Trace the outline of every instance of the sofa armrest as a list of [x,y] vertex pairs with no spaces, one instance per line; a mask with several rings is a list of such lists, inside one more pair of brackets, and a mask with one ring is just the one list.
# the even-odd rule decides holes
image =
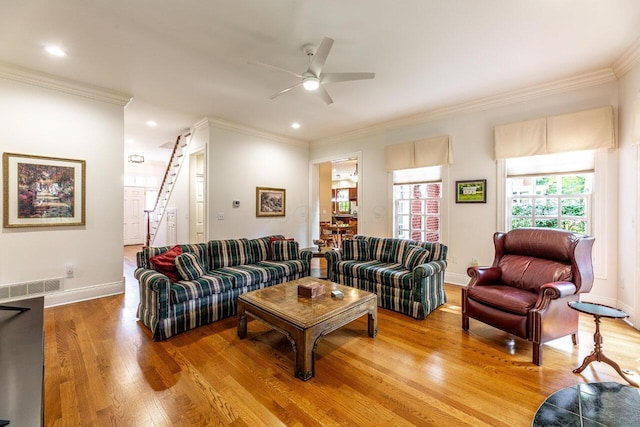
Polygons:
[[169,296],[171,280],[167,276],[152,269],[139,268],[134,271],[134,277],[139,281],[140,299],[140,305],[159,319],[167,318],[169,310]]
[[299,256],[300,260],[304,261],[306,269],[305,273],[304,271],[304,276],[309,276],[311,273],[311,260],[313,256],[313,252],[309,250],[302,250],[299,252]]
[[335,281],[336,269],[337,263],[342,259],[341,251],[332,250],[325,253],[325,258],[327,262],[327,280],[331,281]]
[[437,261],[433,261],[423,264],[416,266],[413,271],[414,279],[419,280],[423,277],[427,277],[435,275],[439,273],[444,273],[447,266],[447,261],[443,260],[439,260]]

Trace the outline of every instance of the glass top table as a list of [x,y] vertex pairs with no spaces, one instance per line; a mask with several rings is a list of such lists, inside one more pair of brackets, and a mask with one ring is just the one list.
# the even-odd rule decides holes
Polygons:
[[605,356],[602,350],[602,344],[603,340],[600,331],[600,318],[605,317],[605,318],[622,319],[627,318],[628,314],[619,309],[599,304],[587,302],[572,301],[567,304],[573,309],[583,313],[593,315],[596,327],[594,335],[594,349],[590,354],[586,356],[581,366],[573,370],[574,373],[580,373],[593,361],[603,362],[608,364],[614,368],[619,375],[623,378],[631,385],[639,388],[638,384],[629,379],[623,372],[620,367],[616,362]]

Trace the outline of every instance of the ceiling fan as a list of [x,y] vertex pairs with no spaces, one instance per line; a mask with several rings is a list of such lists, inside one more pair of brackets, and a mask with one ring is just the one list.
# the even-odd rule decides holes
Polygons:
[[301,85],[305,90],[315,92],[327,104],[333,104],[332,98],[323,86],[324,84],[356,80],[371,79],[375,78],[375,73],[354,72],[340,73],[323,73],[322,69],[332,47],[334,40],[325,36],[316,50],[314,45],[308,44],[303,47],[303,51],[307,56],[309,60],[309,64],[305,72],[300,74],[268,64],[252,61],[252,63],[288,73],[299,78],[299,83],[284,89],[270,96],[269,99],[273,99]]

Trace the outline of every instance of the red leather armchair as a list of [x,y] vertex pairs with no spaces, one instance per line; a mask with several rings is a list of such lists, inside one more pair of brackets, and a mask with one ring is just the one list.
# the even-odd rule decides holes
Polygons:
[[533,228],[514,229],[507,233],[494,233],[495,257],[491,267],[471,267],[466,271],[471,278],[469,283],[462,291],[462,330],[469,331],[469,317],[533,342],[533,364],[540,365],[542,361],[541,344],[571,334],[574,346],[578,341],[578,312],[568,307],[567,302],[579,300],[579,294],[589,292],[593,284],[592,250],[594,238],[562,230]]

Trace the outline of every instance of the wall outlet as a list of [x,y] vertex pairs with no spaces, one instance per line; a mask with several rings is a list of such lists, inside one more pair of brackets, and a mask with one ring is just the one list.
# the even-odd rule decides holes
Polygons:
[[74,268],[73,264],[66,264],[65,267],[66,278],[73,278],[74,276]]
[[471,259],[470,266],[478,266],[478,262],[477,258],[473,257]]
[[220,220],[224,220],[224,212],[218,212],[217,219]]

